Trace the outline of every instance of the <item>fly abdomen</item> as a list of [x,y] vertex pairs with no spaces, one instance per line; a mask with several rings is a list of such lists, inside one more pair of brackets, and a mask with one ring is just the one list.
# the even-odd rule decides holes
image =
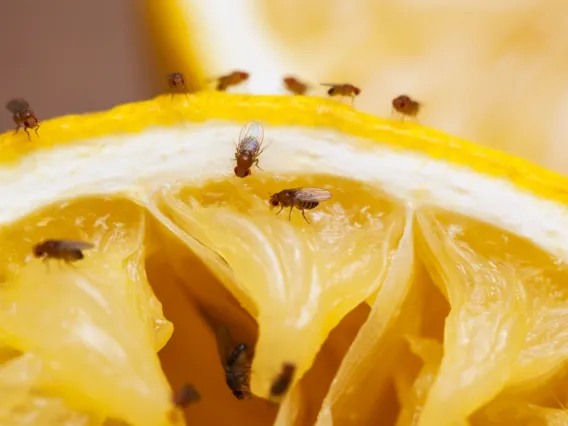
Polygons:
[[226,361],[227,366],[232,367],[236,362],[239,358],[242,355],[247,352],[248,347],[244,344],[240,344],[234,348],[231,352],[227,360]]
[[84,255],[81,250],[71,250],[66,254],[66,258],[67,258],[70,260],[80,260],[84,258]]
[[216,90],[219,91],[224,91],[228,88],[228,84],[227,83],[224,79],[219,79],[219,80],[216,86]]
[[319,202],[315,201],[296,201],[296,208],[300,209],[301,210],[309,210],[313,209],[319,205]]

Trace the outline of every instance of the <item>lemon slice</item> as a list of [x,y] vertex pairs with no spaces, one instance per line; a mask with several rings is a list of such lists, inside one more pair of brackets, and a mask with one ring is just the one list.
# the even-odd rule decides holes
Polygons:
[[[178,370],[190,359],[217,369],[213,381],[194,373],[205,388],[201,411],[187,409],[188,418],[220,423],[230,412],[213,408],[222,401],[238,404],[226,387],[212,337],[214,321],[229,323],[236,338],[254,348],[250,388],[257,397],[269,398],[271,384],[285,363],[293,363],[297,369],[280,410],[251,400],[259,415],[252,421],[243,402],[232,417],[234,423],[283,424],[366,424],[384,417],[405,425],[420,411],[420,425],[459,424],[491,402],[490,409],[506,418],[507,402],[498,398],[506,388],[519,385],[526,396],[560,368],[565,352],[540,354],[537,350],[551,345],[565,351],[560,331],[546,333],[548,323],[563,317],[566,299],[562,289],[568,236],[566,179],[522,161],[419,126],[371,117],[332,101],[299,97],[270,97],[203,93],[162,98],[121,106],[107,112],[45,121],[40,138],[30,145],[23,135],[1,135],[1,252],[0,345],[8,351],[0,375],[9,384],[15,368],[31,372],[17,384],[17,393],[0,407],[0,415],[12,423],[23,412],[46,417],[39,424],[52,424],[53,412],[75,424],[112,418],[143,426],[173,422],[171,394],[156,355],[173,333],[148,282],[167,306],[189,297],[188,311],[173,322],[181,336],[201,335],[194,346],[191,341],[176,343]],[[44,264],[31,258],[31,245],[45,238],[84,239],[97,245],[76,267]],[[264,125],[266,148],[251,176],[242,180],[233,175],[235,142],[243,125],[252,119]],[[309,185],[332,191],[333,198],[307,213],[308,225],[298,211],[278,215],[267,204],[269,193]],[[419,356],[425,360],[422,371],[405,371]],[[230,300],[233,296],[258,325],[258,336],[251,321]],[[447,407],[448,398],[459,396],[460,402]],[[197,356],[203,345],[207,361]],[[425,370],[436,378],[424,381]]]

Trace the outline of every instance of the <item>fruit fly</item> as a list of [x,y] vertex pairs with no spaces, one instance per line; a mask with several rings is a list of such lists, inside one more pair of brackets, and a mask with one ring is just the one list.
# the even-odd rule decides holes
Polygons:
[[297,79],[293,77],[285,77],[283,80],[286,89],[296,95],[304,95],[310,87],[306,84],[301,82]]
[[420,111],[421,105],[418,101],[414,100],[406,95],[402,95],[397,97],[392,100],[392,108],[402,115],[403,121],[405,116],[412,117],[416,117]]
[[353,104],[355,96],[359,95],[361,91],[360,88],[348,83],[340,84],[321,83],[322,86],[330,86],[330,88],[327,92],[329,96],[349,96],[351,99],[351,104]]
[[262,144],[264,133],[263,127],[258,122],[250,122],[245,125],[241,131],[235,155],[235,157],[237,164],[234,170],[235,175],[241,178],[248,177],[251,173],[251,167],[254,165],[262,170],[258,165],[260,155],[263,151]]
[[56,259],[63,260],[67,263],[83,259],[84,257],[83,250],[91,249],[95,246],[88,242],[83,241],[65,240],[46,240],[33,246],[33,255],[38,258],[43,258],[44,262],[50,259]]
[[248,355],[248,347],[242,343],[235,346],[231,345],[231,343],[228,329],[225,327],[219,327],[217,331],[217,343],[219,352],[225,371],[226,384],[231,390],[234,396],[240,400],[251,397],[249,386],[250,378],[250,363]]
[[284,363],[281,371],[274,381],[272,383],[270,393],[271,397],[278,397],[283,395],[288,389],[292,381],[294,374],[296,370],[296,365],[291,363]]
[[[168,84],[170,88],[175,91],[180,91],[186,93],[186,96],[188,91],[186,83],[184,74],[178,72],[172,73],[167,75]],[[172,93],[172,97],[175,95]]]
[[194,386],[190,384],[184,384],[173,397],[173,402],[177,407],[183,408],[193,403],[198,402],[201,398],[200,394]]
[[230,87],[237,85],[249,79],[249,73],[242,71],[235,71],[226,75],[218,77],[216,80],[217,81],[216,90],[220,91],[224,91]]
[[34,112],[30,109],[29,104],[25,99],[21,98],[16,98],[9,101],[6,105],[7,110],[13,114],[13,119],[17,126],[15,134],[19,131],[20,127],[23,126],[29,140],[31,140],[28,129],[34,129],[37,135],[39,136],[38,132],[39,126],[39,121],[37,117]]
[[305,215],[305,210],[311,210],[318,206],[322,202],[328,200],[332,197],[331,193],[325,189],[309,187],[303,188],[287,189],[274,194],[271,194],[269,202],[272,207],[276,207],[280,206],[280,209],[277,214],[278,214],[286,207],[290,207],[289,220],[291,220],[291,214],[294,207],[302,211],[302,215],[308,224],[309,222]]
[[201,398],[200,394],[193,385],[189,384],[185,384],[172,396],[172,401],[175,407],[169,414],[171,424],[186,424],[183,421],[181,411],[179,411],[183,409],[191,404],[198,402]]

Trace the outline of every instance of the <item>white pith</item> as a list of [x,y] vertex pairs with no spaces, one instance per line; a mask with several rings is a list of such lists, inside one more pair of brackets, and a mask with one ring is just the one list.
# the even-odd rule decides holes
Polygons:
[[[352,178],[376,185],[386,192],[415,206],[424,205],[434,206],[479,219],[531,240],[562,260],[568,261],[568,208],[562,204],[540,198],[506,181],[482,175],[464,167],[436,160],[412,151],[393,151],[387,146],[369,149],[358,146],[356,138],[332,131],[293,127],[265,127],[264,152],[261,157],[262,171],[253,169],[253,173],[290,174],[326,173]],[[235,143],[242,128],[240,124],[213,121],[202,124],[182,124],[168,128],[154,127],[137,134],[116,135],[88,140],[34,153],[25,158],[16,166],[0,168],[0,224],[6,224],[54,201],[80,196],[124,193],[144,196],[150,189],[171,183],[194,184],[212,178],[238,179],[233,175]]]

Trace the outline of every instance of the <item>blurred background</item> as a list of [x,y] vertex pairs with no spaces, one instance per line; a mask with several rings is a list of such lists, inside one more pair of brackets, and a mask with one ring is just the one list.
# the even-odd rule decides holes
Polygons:
[[[425,103],[420,123],[469,140],[516,154],[567,175],[568,95],[568,6],[557,0],[309,0],[105,0],[89,1],[63,0],[3,1],[0,13],[0,53],[2,60],[0,91],[3,99],[19,96],[27,98],[40,119],[106,109],[118,104],[146,99],[166,91],[165,72],[181,71],[189,75],[193,89],[206,89],[206,79],[238,69],[252,72],[249,82],[233,91],[253,93],[284,93],[280,79],[289,73],[314,85],[313,96],[325,96],[325,89],[316,85],[321,82],[350,82],[363,89],[354,106],[363,111],[387,117],[391,114],[390,100],[405,93]],[[0,132],[13,128],[10,113],[4,109],[0,116]]]
[[30,0],[26,1],[2,1],[0,8],[0,54],[2,66],[0,72],[0,93],[2,97],[2,112],[0,116],[0,131],[5,131],[15,126],[8,111],[4,109],[5,102],[12,97],[25,97],[40,119],[47,119],[55,116],[108,109],[117,104],[146,99],[160,93],[160,81],[156,67],[157,59],[151,43],[151,36],[141,0],[107,0],[87,1],[65,0]]

